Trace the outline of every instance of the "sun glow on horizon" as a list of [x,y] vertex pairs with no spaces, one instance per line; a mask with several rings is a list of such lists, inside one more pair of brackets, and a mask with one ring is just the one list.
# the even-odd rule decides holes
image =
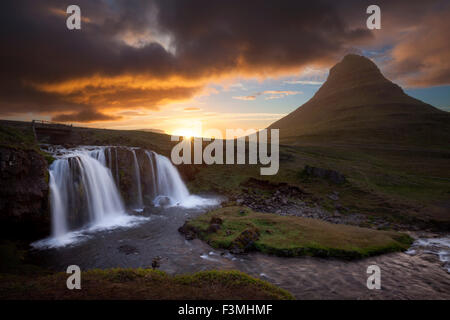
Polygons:
[[175,136],[181,136],[187,139],[190,139],[194,137],[202,137],[203,132],[202,127],[202,122],[198,120],[184,120],[180,122],[180,127],[179,127],[174,130],[173,130],[171,134]]

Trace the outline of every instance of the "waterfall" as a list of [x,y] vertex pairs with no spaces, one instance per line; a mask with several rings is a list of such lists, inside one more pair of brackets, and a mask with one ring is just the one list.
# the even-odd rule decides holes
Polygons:
[[[107,218],[126,213],[121,198],[113,180],[109,169],[105,167],[101,162],[105,160],[103,148],[89,152],[83,151],[75,151],[69,154],[65,157],[54,161],[50,168],[51,186],[51,205],[53,213],[54,229],[54,236],[59,236],[67,232],[69,228],[72,229],[89,224],[101,223]],[[71,224],[67,226],[67,221]]]
[[[65,202],[62,198],[61,191],[66,188],[64,181],[60,181],[56,182],[54,175],[52,171],[49,172],[50,180],[49,178],[50,196],[51,205],[52,221],[52,233],[53,237],[60,237],[67,233],[66,213]],[[67,162],[61,162],[58,164],[67,164]],[[61,174],[56,176],[61,177]]]
[[[75,158],[79,165],[83,187],[86,192],[85,197],[87,201],[89,215],[92,222],[100,222],[109,216],[123,214],[125,211],[121,198],[113,180],[110,170],[103,165],[85,153],[81,152]],[[103,158],[100,158],[104,160],[104,152],[103,154]]]
[[111,171],[112,169],[112,163],[111,152],[111,148],[106,149],[108,150],[108,167]]
[[106,159],[104,149],[105,148],[101,147],[100,148],[89,151],[88,154],[97,160],[104,166],[106,166]]
[[136,206],[140,209],[144,207],[143,202],[142,191],[140,175],[140,170],[136,154],[135,149],[132,149],[132,152],[134,160],[135,179],[136,187],[137,185],[136,191],[137,189],[136,200]]
[[145,152],[148,158],[149,162],[149,167],[151,171],[149,178],[151,184],[151,188],[152,187],[150,196],[152,199],[157,195],[156,176],[156,169],[154,165],[153,158],[153,157],[155,153],[151,151],[145,150]]
[[183,203],[189,196],[189,193],[177,170],[170,161],[169,159],[161,155],[154,153],[156,165],[156,192],[157,196],[154,200],[154,204],[158,206],[162,204],[167,205],[165,204],[175,205]]
[[[54,247],[69,244],[83,236],[85,231],[122,226],[130,226],[147,218],[141,216],[127,215],[119,190],[118,147],[115,147],[115,182],[112,174],[113,164],[111,147],[82,147],[75,149],[66,149],[56,146],[51,149],[56,159],[49,168],[49,180],[52,221],[52,237],[33,243],[34,247]],[[217,200],[207,199],[190,194],[178,171],[168,158],[152,151],[136,152],[136,148],[125,148],[133,153],[134,167],[124,171],[130,173],[137,190],[136,200],[140,210],[144,208],[141,180],[145,182],[146,197],[151,200],[155,206],[175,206],[191,207],[217,204]],[[140,156],[145,155],[149,162],[149,173]],[[138,155],[143,165],[141,170],[138,159]]]
[[116,174],[116,181],[117,185],[118,185],[120,181],[119,178],[119,173],[118,160],[117,147],[113,149],[115,149],[115,158]]
[[121,198],[110,171],[105,165],[105,148],[97,148],[93,150],[82,149],[78,150],[64,150],[63,156],[59,155],[49,168],[50,201],[52,218],[52,233],[51,237],[31,244],[35,247],[56,247],[69,244],[81,237],[81,230],[88,230],[101,229],[129,225],[138,219],[127,215]]

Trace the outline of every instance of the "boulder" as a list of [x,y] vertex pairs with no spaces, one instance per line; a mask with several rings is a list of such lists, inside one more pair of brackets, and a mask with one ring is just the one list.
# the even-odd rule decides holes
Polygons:
[[241,234],[234,239],[230,246],[230,251],[233,253],[244,253],[252,250],[254,247],[255,242],[259,239],[259,230],[255,228],[248,228],[241,232]]
[[344,175],[334,170],[315,167],[310,166],[306,165],[303,171],[306,175],[325,179],[333,183],[338,184],[342,184],[346,182],[347,181]]
[[177,231],[184,235],[186,240],[192,240],[196,238],[197,238],[198,230],[192,226],[188,224],[188,221],[186,221],[183,226],[181,226]]

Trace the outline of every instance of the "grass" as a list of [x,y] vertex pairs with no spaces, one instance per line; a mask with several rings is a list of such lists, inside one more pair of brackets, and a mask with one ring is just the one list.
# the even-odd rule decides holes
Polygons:
[[149,269],[95,269],[82,272],[81,279],[81,290],[68,290],[66,286],[67,274],[63,273],[30,277],[12,274],[0,274],[0,299],[43,299],[48,300],[91,299],[138,300],[159,299],[163,300],[202,299],[214,300],[223,299],[253,300],[268,299],[295,299],[290,293],[265,281],[257,279],[238,271],[205,271],[189,274],[176,275],[172,276],[161,271]]
[[[195,231],[200,238],[209,243],[212,247],[229,249],[238,244],[243,232],[248,230],[258,233],[259,237],[253,244],[252,249],[265,253],[283,256],[296,256],[305,255],[325,257],[352,258],[361,258],[389,252],[406,250],[412,242],[412,238],[405,234],[392,231],[381,231],[346,225],[339,225],[313,219],[290,216],[282,216],[255,212],[248,208],[237,206],[231,206],[217,209],[196,218],[188,222],[188,226]],[[218,218],[222,220],[221,228],[214,232],[209,231],[211,218]]]
[[5,147],[17,150],[30,151],[34,151],[40,154],[47,162],[49,166],[54,160],[52,155],[40,149],[36,141],[30,125],[28,126],[22,125],[18,125],[14,126],[7,123],[0,123],[0,147]]
[[38,151],[39,149],[36,143],[33,133],[31,129],[31,124],[29,127],[23,126],[14,127],[2,124],[0,124],[0,146],[5,147],[16,149],[27,150],[31,150]]

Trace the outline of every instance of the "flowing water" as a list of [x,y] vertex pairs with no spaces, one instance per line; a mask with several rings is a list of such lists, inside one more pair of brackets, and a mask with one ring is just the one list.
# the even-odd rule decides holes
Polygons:
[[[57,146],[50,149],[56,158],[50,167],[49,174],[50,195],[52,218],[52,234],[50,238],[39,241],[32,244],[35,248],[58,247],[86,240],[92,237],[93,233],[102,229],[110,229],[134,226],[148,219],[149,217],[132,215],[127,212],[116,184],[119,180],[117,154],[117,148],[115,148],[115,160],[116,178],[115,182],[111,171],[112,167],[111,147],[82,147],[74,149],[66,149]],[[152,169],[149,178],[153,187],[149,192],[154,204],[159,207],[182,206],[186,207],[216,205],[217,200],[190,195],[177,170],[167,158],[154,152],[145,150]],[[141,179],[141,172],[135,148],[129,148],[134,160],[134,182],[137,192],[136,202],[132,212],[142,212],[144,208]]]
[[[168,159],[149,150],[145,151],[151,170],[151,175],[141,178],[150,180],[152,188],[151,195],[155,203],[137,215],[127,213],[116,187],[110,169],[112,165],[109,149],[97,147],[93,149],[66,150],[52,165],[50,171],[50,182],[53,219],[53,236],[34,244],[36,248],[34,255],[37,263],[55,270],[64,271],[68,265],[75,264],[84,270],[92,268],[133,267],[150,267],[155,258],[160,260],[162,270],[172,274],[214,269],[239,270],[274,283],[290,291],[300,299],[450,299],[450,275],[447,271],[450,248],[450,237],[418,239],[407,253],[393,253],[356,261],[347,261],[309,257],[289,258],[278,257],[255,253],[244,255],[233,255],[223,250],[216,250],[199,240],[187,241],[177,230],[187,220],[205,212],[218,204],[220,199],[214,196],[200,196],[190,195],[178,172]],[[369,290],[366,285],[367,277],[367,266],[377,264],[381,269],[381,290]],[[78,212],[73,212],[74,205],[81,203],[87,210],[80,228],[73,217],[80,217]],[[80,200],[73,195],[73,188],[89,190],[90,195]]]
[[141,178],[140,180],[141,175],[139,165],[136,154],[135,149],[132,149],[132,151],[134,162],[134,172],[135,176],[134,176],[136,188],[136,206],[138,209],[142,209],[144,207],[143,202],[142,192],[141,183]]

